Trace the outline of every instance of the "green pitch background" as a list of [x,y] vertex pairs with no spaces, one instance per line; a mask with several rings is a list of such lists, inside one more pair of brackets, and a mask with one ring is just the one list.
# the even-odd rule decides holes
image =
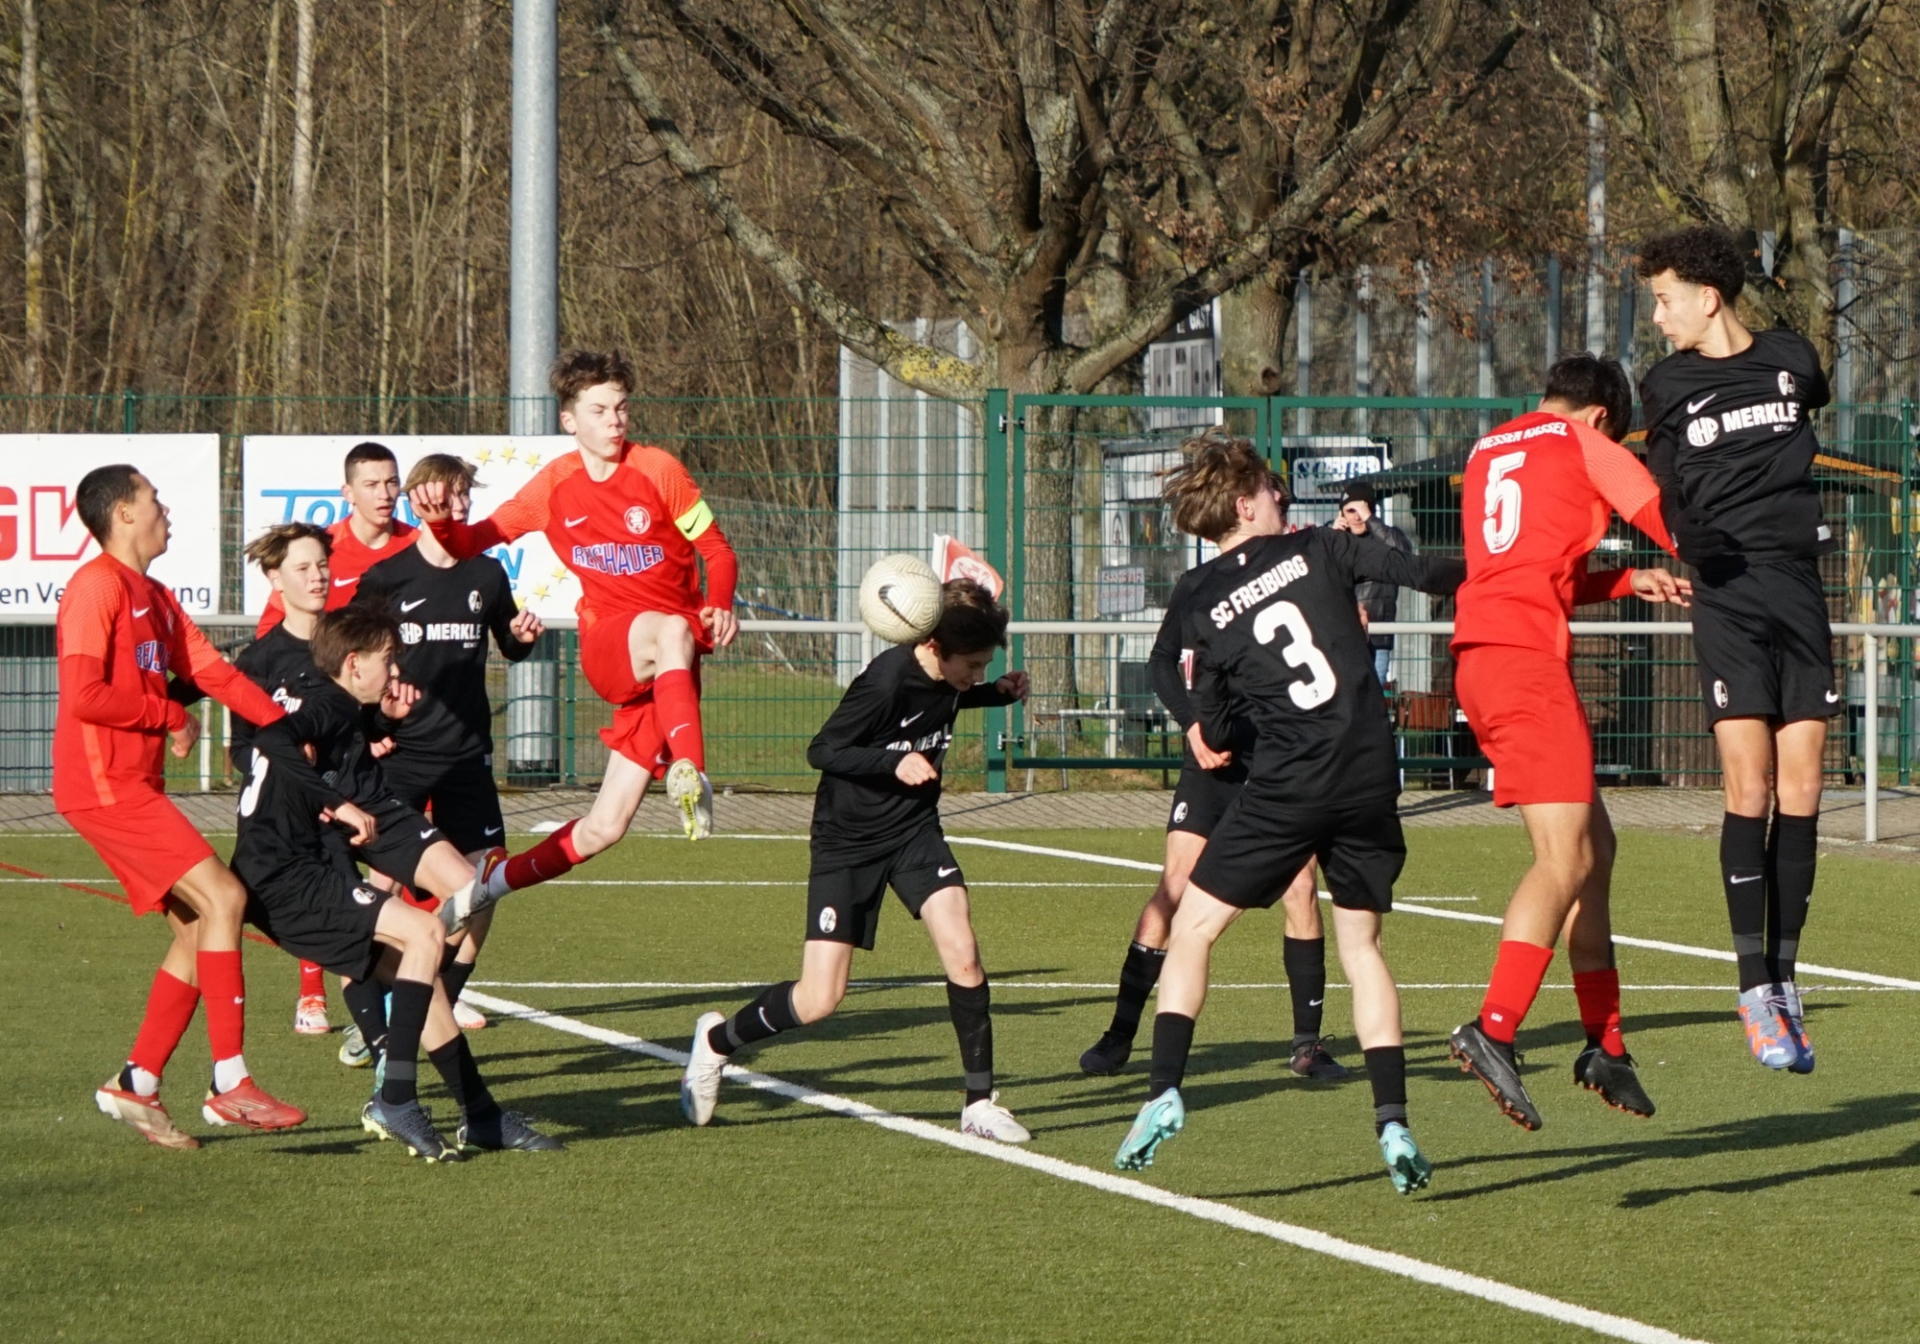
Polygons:
[[[105,899],[0,872],[0,1017],[8,1032],[0,1116],[0,1340],[383,1339],[482,1341],[1193,1338],[1556,1340],[1585,1332],[731,1086],[709,1130],[682,1125],[675,1068],[527,1022],[500,1021],[473,1040],[497,1093],[572,1145],[557,1156],[506,1154],[432,1168],[362,1134],[356,1116],[371,1079],[334,1062],[336,1043],[292,1034],[293,961],[249,943],[250,1062],[265,1087],[313,1113],[306,1127],[276,1136],[207,1130],[194,1105],[208,1070],[199,1021],[170,1067],[165,1094],[182,1125],[208,1141],[199,1153],[161,1152],[95,1113],[90,1093],[128,1047],[165,932]],[[1748,1059],[1726,989],[1628,990],[1626,1033],[1661,1113],[1643,1122],[1610,1111],[1569,1081],[1581,1036],[1569,990],[1547,989],[1521,1037],[1545,1130],[1520,1132],[1444,1057],[1444,1033],[1477,1009],[1476,988],[1406,991],[1413,1126],[1437,1173],[1424,1196],[1396,1197],[1379,1164],[1343,990],[1329,994],[1327,1028],[1357,1077],[1333,1087],[1295,1081],[1283,1066],[1290,1021],[1284,990],[1216,990],[1201,1021],[1187,1087],[1189,1122],[1144,1180],[1708,1340],[1911,1340],[1920,1320],[1920,1091],[1910,1072],[1920,995],[1838,987],[1808,994],[1819,1071],[1807,1079],[1768,1073]],[[550,886],[503,906],[480,981],[770,981],[797,973],[805,843],[723,838],[703,845],[638,836],[573,875],[618,886]],[[1145,1092],[1145,1050],[1119,1079],[1083,1079],[1074,1061],[1107,1023],[1108,991],[1017,988],[1022,980],[1112,983],[1148,874],[969,846],[961,849],[994,996],[1000,1086],[1044,1153],[1104,1170]],[[741,1057],[752,1068],[947,1126],[960,1106],[952,1032],[937,983],[859,988],[828,1024]],[[1816,963],[1910,977],[1920,971],[1920,867],[1844,854],[1824,857],[1807,950]],[[1625,833],[1616,888],[1618,932],[1718,948],[1726,941],[1713,839]],[[1527,858],[1517,829],[1415,829],[1402,898],[1453,897],[1445,908],[1497,915]],[[487,992],[679,1047],[699,1012],[738,1006],[748,989],[511,987]],[[1477,985],[1491,964],[1496,929],[1402,913],[1388,922],[1388,955],[1402,984]],[[1280,981],[1280,919],[1254,914],[1227,934],[1214,960],[1216,984]],[[923,935],[894,904],[856,978],[919,982],[940,977]],[[72,837],[3,836],[0,862],[117,891],[87,846]],[[1628,947],[1619,960],[1628,985],[1725,986],[1727,964]],[[1004,833],[992,837],[1157,861],[1157,832]]]

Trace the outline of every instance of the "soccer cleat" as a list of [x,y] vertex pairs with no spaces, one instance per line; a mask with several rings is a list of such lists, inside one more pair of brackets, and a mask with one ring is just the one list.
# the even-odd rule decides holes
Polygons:
[[681,757],[671,764],[665,777],[665,790],[669,801],[676,805],[682,814],[684,832],[689,840],[709,839],[713,833],[713,793],[710,781],[690,760]]
[[1156,1149],[1164,1141],[1179,1133],[1185,1125],[1184,1104],[1177,1089],[1170,1089],[1143,1105],[1115,1156],[1115,1168],[1121,1170],[1141,1170],[1152,1165]]
[[373,1062],[373,1053],[367,1045],[362,1032],[357,1024],[348,1025],[338,1052],[339,1062],[346,1067],[355,1068],[365,1067]]
[[412,1155],[424,1158],[428,1162],[455,1162],[464,1160],[463,1152],[448,1143],[433,1126],[431,1119],[416,1100],[396,1105],[386,1103],[376,1095],[362,1109],[362,1128],[382,1140],[394,1139],[407,1147]]
[[1779,986],[1785,1007],[1785,1018],[1789,1033],[1789,1039],[1794,1049],[1796,1059],[1788,1065],[1789,1071],[1803,1075],[1813,1073],[1815,1065],[1814,1050],[1804,1028],[1804,1009],[1796,983],[1790,979]]
[[452,1006],[452,1012],[456,1025],[464,1032],[486,1029],[489,1024],[486,1017],[462,998],[457,998]]
[[1772,985],[1760,985],[1739,994],[1737,1009],[1753,1057],[1764,1066],[1776,1070],[1786,1069],[1798,1059],[1787,1018],[1785,997]]
[[1350,1070],[1332,1057],[1325,1047],[1325,1040],[1321,1039],[1294,1045],[1288,1065],[1292,1073],[1298,1076],[1318,1081],[1336,1081],[1350,1077]]
[[1449,1041],[1449,1055],[1461,1064],[1462,1070],[1476,1077],[1484,1084],[1502,1113],[1526,1130],[1539,1130],[1543,1125],[1543,1120],[1526,1091],[1518,1071],[1521,1058],[1511,1045],[1496,1041],[1487,1034],[1476,1019],[1454,1030]]
[[1108,1076],[1120,1073],[1130,1057],[1132,1046],[1131,1039],[1117,1037],[1110,1033],[1104,1033],[1099,1040],[1082,1054],[1079,1060],[1079,1067],[1085,1074],[1097,1076]]
[[263,1091],[248,1077],[223,1094],[209,1087],[202,1109],[203,1118],[213,1125],[239,1125],[261,1130],[281,1130],[301,1125],[307,1117],[303,1111],[279,1101]]
[[437,912],[447,936],[452,938],[464,932],[472,918],[496,904],[502,897],[489,889],[485,876],[491,870],[489,854],[483,862],[482,868],[471,881],[440,902]]
[[476,889],[487,893],[496,902],[510,890],[505,881],[505,866],[511,856],[505,847],[493,847],[483,854],[476,868]]
[[299,1034],[319,1035],[331,1033],[331,1026],[327,1013],[327,1005],[324,995],[301,995],[297,1003],[294,1030]]
[[101,1113],[132,1127],[144,1135],[149,1142],[170,1149],[195,1149],[201,1146],[196,1138],[178,1129],[157,1096],[144,1096],[121,1086],[122,1078],[117,1074],[109,1078],[95,1093],[96,1104]]
[[989,1097],[978,1100],[964,1106],[960,1119],[960,1130],[966,1134],[1007,1143],[1023,1143],[1030,1140],[1031,1134],[1007,1109],[999,1104],[999,1092],[994,1090]]
[[1631,1055],[1611,1056],[1596,1045],[1590,1045],[1576,1057],[1573,1068],[1574,1082],[1600,1095],[1610,1107],[1641,1117],[1652,1117],[1656,1107],[1641,1084]]
[[1431,1178],[1432,1166],[1419,1150],[1408,1128],[1399,1122],[1388,1122],[1378,1137],[1379,1148],[1396,1191],[1403,1195],[1428,1187]]
[[564,1143],[534,1129],[519,1112],[499,1112],[478,1122],[464,1120],[457,1132],[456,1144],[463,1151],[563,1151]]
[[683,1075],[681,1087],[681,1108],[686,1119],[695,1126],[706,1126],[712,1118],[727,1057],[714,1050],[709,1041],[709,1032],[727,1020],[720,1012],[710,1012],[702,1015],[696,1022],[689,1053],[689,1060]]

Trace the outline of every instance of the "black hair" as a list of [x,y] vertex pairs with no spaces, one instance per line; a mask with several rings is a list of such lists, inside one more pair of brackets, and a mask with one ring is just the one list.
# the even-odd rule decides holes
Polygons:
[[82,478],[76,490],[76,508],[86,528],[97,541],[104,545],[110,537],[113,512],[117,505],[133,498],[137,492],[138,469],[129,464],[113,464],[93,469]]
[[1633,390],[1630,378],[1619,361],[1583,351],[1562,357],[1548,371],[1545,398],[1563,403],[1576,409],[1599,405],[1605,411],[1600,430],[1617,441],[1623,438],[1632,424]]
[[1749,255],[1732,232],[1717,226],[1696,224],[1656,236],[1641,246],[1635,272],[1644,280],[1671,270],[1681,281],[1714,288],[1726,305],[1732,306],[1744,287]]
[[351,482],[356,465],[371,462],[382,462],[394,465],[397,471],[397,460],[393,452],[386,446],[377,442],[367,441],[355,445],[346,456],[343,469],[345,479]]
[[989,590],[972,580],[955,578],[942,586],[942,614],[929,639],[938,645],[943,657],[958,657],[1006,647],[1009,612],[997,603]]

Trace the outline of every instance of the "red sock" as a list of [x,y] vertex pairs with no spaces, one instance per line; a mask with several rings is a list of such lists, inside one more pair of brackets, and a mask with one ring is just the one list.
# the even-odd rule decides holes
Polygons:
[[507,890],[517,890],[562,876],[585,859],[570,840],[576,821],[571,820],[530,850],[509,858],[504,871]]
[[212,1059],[215,1063],[242,1055],[244,1041],[245,993],[240,951],[212,952],[203,950],[197,953],[197,974],[206,1008],[207,1026]]
[[1573,973],[1573,980],[1581,1021],[1590,1042],[1596,1042],[1608,1055],[1619,1056],[1626,1052],[1620,1026],[1620,989],[1617,969],[1609,969]]
[[1521,1023],[1529,1011],[1543,981],[1552,956],[1552,949],[1512,940],[1502,940],[1479,1018],[1483,1030],[1494,1039],[1511,1045]]
[[163,1074],[166,1064],[188,1027],[201,998],[198,988],[162,969],[157,972],[151,987],[144,1017],[128,1061],[137,1067],[157,1077]]
[[660,672],[652,683],[658,724],[670,756],[675,759],[686,758],[705,771],[704,747],[698,695],[692,672],[684,668]]
[[325,992],[324,970],[317,964],[306,961],[300,961],[300,988],[299,992],[301,997],[317,996],[324,997]]

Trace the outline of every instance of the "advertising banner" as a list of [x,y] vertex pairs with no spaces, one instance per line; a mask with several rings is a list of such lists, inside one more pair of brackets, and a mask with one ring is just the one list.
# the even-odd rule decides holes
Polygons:
[[[455,455],[479,467],[470,521],[477,521],[518,491],[542,465],[574,447],[571,436],[441,435],[415,436],[307,435],[303,436],[247,436],[242,449],[243,543],[273,524],[299,520],[327,528],[347,515],[348,505],[342,494],[344,456],[359,442],[381,442],[395,453],[402,482],[417,459],[434,452]],[[543,535],[532,533],[490,553],[505,566],[515,599],[547,618],[572,617],[580,594],[577,580],[559,563]],[[244,610],[255,615],[263,609],[270,591],[265,577],[249,565],[244,579]],[[408,499],[401,497],[395,515],[409,525],[419,525]]]
[[82,477],[97,466],[132,463],[154,483],[161,503],[171,511],[170,549],[152,565],[151,577],[170,586],[189,615],[204,616],[215,613],[219,599],[220,545],[219,438],[212,434],[0,434],[0,614],[54,614],[68,579],[79,565],[100,553],[77,513],[75,492]]

